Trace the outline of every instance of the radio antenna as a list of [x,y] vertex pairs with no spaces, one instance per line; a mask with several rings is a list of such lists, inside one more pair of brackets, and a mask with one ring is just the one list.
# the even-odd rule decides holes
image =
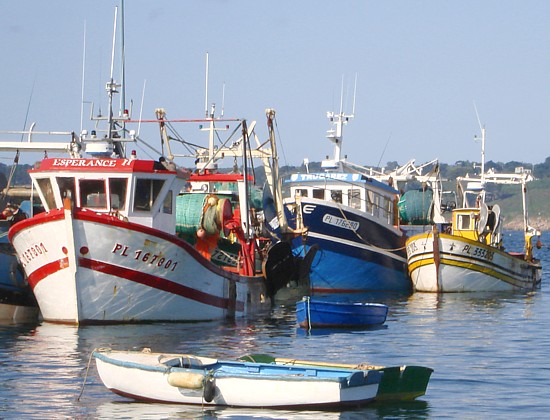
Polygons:
[[208,118],[208,82],[209,62],[209,56],[207,51],[206,56],[206,60],[205,79],[205,117]]

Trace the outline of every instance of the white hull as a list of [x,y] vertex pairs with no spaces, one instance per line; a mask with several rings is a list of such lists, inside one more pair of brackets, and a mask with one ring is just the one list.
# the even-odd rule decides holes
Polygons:
[[[373,381],[367,379],[369,372],[359,372],[351,370],[323,369],[332,372],[330,376],[318,369],[312,369],[253,363],[223,362],[208,358],[192,357],[202,362],[202,366],[185,369],[167,366],[163,362],[183,355],[161,355],[154,353],[107,351],[100,351],[95,353],[98,372],[106,387],[118,394],[139,400],[172,403],[250,407],[332,407],[344,405],[365,403],[374,400],[378,389],[380,377]],[[209,379],[213,382],[212,394],[208,398],[205,383]],[[190,356],[183,356],[185,361]]]
[[123,221],[109,215],[86,211],[56,210],[44,215],[40,215],[17,226],[12,239],[34,292],[45,320],[75,324],[105,322],[173,321],[209,320],[242,315],[268,305],[263,299],[263,279],[242,277],[223,271],[202,257],[190,246],[174,236],[149,228]]
[[409,272],[415,291],[424,292],[482,292],[505,291],[526,291],[533,290],[540,286],[542,271],[541,265],[536,262],[525,261],[521,255],[515,255],[482,243],[461,237],[439,233],[434,253],[434,236],[431,232],[413,236],[407,242],[407,251]]

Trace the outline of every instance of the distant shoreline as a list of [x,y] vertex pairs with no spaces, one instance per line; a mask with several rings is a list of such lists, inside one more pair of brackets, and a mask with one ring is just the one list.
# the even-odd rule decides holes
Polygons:
[[[546,217],[539,216],[530,218],[529,225],[537,229],[541,232],[550,231],[550,218]],[[524,228],[524,223],[522,217],[514,217],[509,221],[504,223],[504,230],[515,230],[522,231]]]

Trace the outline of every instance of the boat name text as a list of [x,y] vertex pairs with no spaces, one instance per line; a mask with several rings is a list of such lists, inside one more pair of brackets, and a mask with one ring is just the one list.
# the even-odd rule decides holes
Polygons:
[[52,166],[55,167],[74,168],[79,167],[95,167],[114,168],[118,166],[129,166],[131,161],[130,159],[126,159],[121,162],[116,159],[73,159],[55,158],[53,161]]
[[159,268],[163,268],[170,271],[175,271],[176,266],[179,265],[177,261],[168,260],[160,255],[149,253],[151,252],[145,252],[140,249],[133,251],[131,251],[129,246],[118,243],[116,243],[112,249],[112,253],[116,254],[123,257],[133,257],[134,259],[150,265],[154,265]]

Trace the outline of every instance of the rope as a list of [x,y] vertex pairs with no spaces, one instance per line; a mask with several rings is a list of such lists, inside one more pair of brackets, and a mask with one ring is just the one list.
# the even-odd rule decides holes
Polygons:
[[[366,240],[357,232],[357,230],[353,228],[349,230],[352,230],[358,238],[366,244],[378,249],[391,252],[396,251],[405,250],[406,246],[390,249],[392,248],[384,248],[377,246]],[[340,203],[336,203],[337,206],[343,218],[349,223],[349,219],[347,218],[340,205]],[[351,227],[352,225],[350,222],[349,226]]]
[[80,401],[80,399],[83,393],[87,378],[93,354],[96,351],[108,350],[108,348],[94,348],[90,353],[90,354],[86,369],[83,383],[81,389],[81,390],[77,398],[77,401]]
[[308,334],[311,330],[311,323],[310,306],[310,298],[308,295],[306,298],[307,322],[308,320]]

